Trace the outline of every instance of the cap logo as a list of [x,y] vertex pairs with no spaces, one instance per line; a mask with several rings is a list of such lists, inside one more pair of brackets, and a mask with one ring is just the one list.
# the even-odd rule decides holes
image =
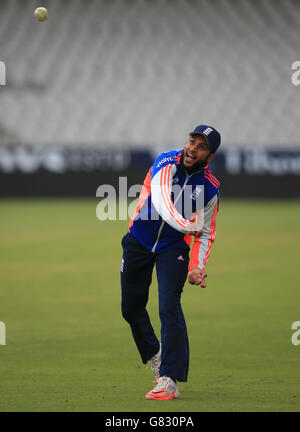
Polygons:
[[204,133],[207,137],[213,130],[213,129],[209,127],[207,128],[203,131],[203,135]]

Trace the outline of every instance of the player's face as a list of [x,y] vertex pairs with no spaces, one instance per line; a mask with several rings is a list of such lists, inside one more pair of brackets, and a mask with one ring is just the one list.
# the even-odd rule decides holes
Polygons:
[[205,137],[201,135],[197,135],[195,136],[191,136],[187,142],[183,152],[183,163],[184,167],[189,168],[196,164],[200,162],[209,161],[214,158],[214,154],[210,154],[210,151],[207,144]]

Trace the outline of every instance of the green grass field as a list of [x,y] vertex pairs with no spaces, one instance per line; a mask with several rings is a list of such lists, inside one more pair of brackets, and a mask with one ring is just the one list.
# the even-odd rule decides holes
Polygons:
[[[0,345],[0,411],[177,411],[300,411],[300,347],[291,343],[291,323],[300,319],[299,252],[300,228],[300,202],[227,201],[223,200],[217,222],[217,236],[208,266],[208,287],[204,289],[186,283],[183,295],[183,308],[188,326],[191,351],[189,381],[178,385],[183,397],[175,401],[146,401],[144,396],[153,386],[152,372],[140,362],[128,324],[121,318],[119,271],[122,252],[120,242],[128,226],[128,222],[101,222],[96,219],[96,200],[10,201],[0,201],[0,320],[6,324],[6,346]],[[160,330],[159,326],[156,282],[154,277],[148,309],[158,336]]]

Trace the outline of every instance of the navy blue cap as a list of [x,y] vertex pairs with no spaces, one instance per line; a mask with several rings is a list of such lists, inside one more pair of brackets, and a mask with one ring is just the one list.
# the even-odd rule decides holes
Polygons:
[[188,135],[192,136],[198,134],[205,136],[208,146],[212,153],[216,152],[221,143],[221,136],[219,132],[214,128],[212,126],[204,125],[199,125]]

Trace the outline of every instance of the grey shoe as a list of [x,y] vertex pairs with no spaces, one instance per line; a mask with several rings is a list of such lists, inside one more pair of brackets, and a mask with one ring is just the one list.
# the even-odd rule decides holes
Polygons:
[[157,383],[160,375],[161,356],[161,343],[160,346],[158,353],[153,356],[149,361],[149,365],[150,365],[152,370],[154,374],[154,378]]
[[181,396],[180,395],[177,384],[169,377],[163,376],[164,377],[159,377],[157,385],[151,391],[146,394],[146,399],[155,400],[167,400],[176,399]]

